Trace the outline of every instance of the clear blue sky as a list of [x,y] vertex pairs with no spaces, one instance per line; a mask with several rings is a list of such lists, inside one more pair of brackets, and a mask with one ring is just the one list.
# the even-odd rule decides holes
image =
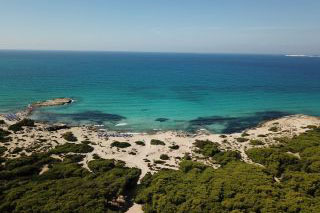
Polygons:
[[130,51],[181,52],[250,53],[265,53],[320,54],[320,0],[0,0],[0,49],[52,49],[85,50]]

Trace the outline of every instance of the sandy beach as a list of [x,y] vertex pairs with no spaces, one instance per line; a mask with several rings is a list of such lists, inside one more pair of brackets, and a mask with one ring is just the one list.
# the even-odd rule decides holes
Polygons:
[[[315,126],[320,126],[320,119],[317,117],[302,115],[292,115],[262,123],[256,127],[239,133],[227,134],[215,134],[204,131],[199,131],[195,134],[191,134],[177,131],[160,131],[153,134],[141,133],[130,133],[126,134],[106,131],[99,129],[100,127],[89,126],[73,127],[52,131],[47,130],[53,125],[42,123],[36,123],[36,127],[25,127],[23,131],[19,131],[14,134],[12,141],[2,144],[8,148],[5,157],[14,158],[21,156],[21,154],[30,155],[34,152],[46,151],[58,145],[63,144],[68,142],[61,136],[67,132],[72,132],[77,139],[76,143],[80,143],[84,141],[90,141],[94,151],[86,154],[82,163],[83,167],[87,168],[87,162],[93,159],[94,154],[106,159],[115,159],[124,161],[127,166],[139,168],[142,171],[141,178],[148,172],[152,173],[164,168],[177,169],[181,158],[188,154],[194,160],[202,161],[201,156],[194,152],[195,148],[193,143],[197,140],[208,140],[219,144],[220,150],[231,150],[240,152],[244,162],[252,163],[244,152],[254,146],[267,146],[278,143],[276,138],[291,137],[298,135]],[[111,144],[116,141],[130,143],[129,147],[123,148],[111,147]],[[3,115],[0,115],[0,120],[4,120],[6,124],[2,125],[1,128],[5,129],[16,122],[7,120]],[[161,154],[166,154],[170,158],[162,162],[158,162]],[[151,140],[159,140],[165,143],[162,145],[152,145]],[[264,145],[252,145],[251,140],[260,140]],[[17,147],[24,150],[18,153],[12,153]],[[141,141],[145,145],[140,145],[135,142]]]

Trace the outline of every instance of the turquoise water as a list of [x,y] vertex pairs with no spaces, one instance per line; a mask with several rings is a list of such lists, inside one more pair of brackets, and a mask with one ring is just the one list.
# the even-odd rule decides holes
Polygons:
[[289,57],[278,55],[241,55],[150,53],[85,52],[49,51],[0,51],[0,112],[16,111],[25,107],[31,102],[59,97],[73,97],[76,101],[73,105],[38,110],[33,114],[33,118],[53,122],[58,121],[81,124],[89,123],[94,124],[103,124],[109,128],[128,131],[143,131],[155,129],[172,129],[193,130],[204,128],[218,132],[231,132],[238,131],[256,124],[263,120],[274,118],[287,114],[300,113],[312,115],[320,115],[320,58],[296,57]]

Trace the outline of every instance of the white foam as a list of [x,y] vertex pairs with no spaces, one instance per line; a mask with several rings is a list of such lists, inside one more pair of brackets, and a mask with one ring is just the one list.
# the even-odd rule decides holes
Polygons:
[[125,126],[129,124],[126,123],[120,123],[118,124],[114,125],[116,126]]

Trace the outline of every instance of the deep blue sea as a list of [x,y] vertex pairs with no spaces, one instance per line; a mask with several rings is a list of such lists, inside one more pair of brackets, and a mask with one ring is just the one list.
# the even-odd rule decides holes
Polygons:
[[164,53],[84,52],[60,51],[8,51],[2,50],[0,54],[0,112],[5,113],[22,109],[32,102],[60,97],[71,97],[76,100],[72,105],[39,109],[31,116],[36,119],[52,122],[60,121],[75,124],[103,124],[108,128],[127,131],[146,131],[156,129],[175,129],[193,131],[200,128],[204,128],[216,132],[235,132],[253,126],[262,121],[290,114],[299,113],[311,115],[320,115],[320,58],[302,57],[288,57],[280,55],[244,55],[222,54],[186,54]]

